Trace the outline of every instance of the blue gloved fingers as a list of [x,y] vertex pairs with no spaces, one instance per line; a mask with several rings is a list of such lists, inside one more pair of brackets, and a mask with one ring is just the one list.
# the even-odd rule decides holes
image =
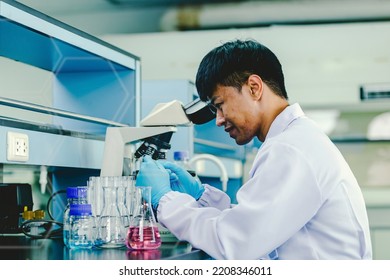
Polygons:
[[162,164],[167,170],[171,170],[171,172],[177,175],[178,179],[179,182],[172,184],[172,180],[171,183],[172,189],[175,190],[177,189],[178,191],[186,193],[198,200],[203,193],[204,192],[204,188],[200,181],[192,176],[187,170],[173,163],[169,162],[163,162]]
[[152,186],[151,195],[151,201],[153,208],[157,208],[160,199],[164,195],[171,190],[170,183],[170,177],[167,171],[161,164],[154,160],[149,156],[144,156],[136,180],[136,186]]
[[175,182],[179,180],[177,175],[170,170],[171,169],[166,169],[166,170],[168,173],[170,177],[171,185],[173,181],[174,182]]
[[184,172],[188,173],[187,171],[178,165],[174,163],[168,161],[164,161],[162,164],[164,168],[171,170],[172,172],[176,174],[181,174],[182,172],[184,176],[185,173]]
[[155,161],[151,158],[151,156],[150,155],[146,155],[142,157],[142,162],[144,163],[145,162],[146,163],[150,163]]
[[165,169],[169,170],[177,176],[180,181],[192,181],[193,179],[192,175],[185,169],[180,166],[177,165],[177,164],[169,162],[163,162],[162,164]]
[[164,170],[165,169],[162,164],[159,160],[156,160],[154,161],[156,165],[157,165],[159,169]]

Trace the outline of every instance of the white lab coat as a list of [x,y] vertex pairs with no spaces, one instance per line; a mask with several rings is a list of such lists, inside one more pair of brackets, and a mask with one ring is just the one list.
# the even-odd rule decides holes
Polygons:
[[188,241],[195,247],[201,249],[215,259],[265,259],[269,258],[288,259],[372,259],[372,253],[369,227],[365,205],[358,183],[342,155],[326,135],[310,120],[305,116],[297,103],[286,108],[273,122],[265,140],[259,150],[250,173],[250,178],[237,193],[237,205],[231,206],[227,195],[219,190],[207,185],[201,198],[197,201],[188,195],[172,191],[163,196],[159,204],[157,215],[159,221],[180,239]]

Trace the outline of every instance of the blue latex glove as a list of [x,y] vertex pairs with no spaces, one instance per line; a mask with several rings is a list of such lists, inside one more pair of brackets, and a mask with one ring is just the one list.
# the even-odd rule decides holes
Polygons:
[[[174,190],[180,191],[189,194],[197,200],[200,198],[204,191],[204,188],[200,181],[192,176],[188,171],[178,165],[171,162],[166,161],[161,164],[167,169],[171,171],[170,174],[170,180],[173,191]],[[177,185],[179,187],[173,187]]]
[[180,182],[178,176],[169,169],[166,169],[169,174],[170,178],[170,185],[172,190],[174,191],[183,192],[181,193],[186,193],[186,191],[185,189]]
[[136,180],[136,186],[152,186],[151,193],[151,199],[152,207],[156,210],[162,196],[168,192],[172,190],[170,186],[170,177],[166,169],[158,162],[152,159],[150,156],[146,155],[143,158]]

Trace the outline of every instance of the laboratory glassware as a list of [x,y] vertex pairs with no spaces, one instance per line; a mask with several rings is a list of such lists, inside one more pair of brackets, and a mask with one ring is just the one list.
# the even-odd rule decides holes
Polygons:
[[69,187],[66,189],[67,197],[67,204],[64,210],[63,217],[63,241],[65,246],[69,248],[69,238],[70,224],[69,215],[70,209],[70,205],[75,204],[86,204],[87,202],[87,187],[81,186],[77,187]]
[[123,176],[121,177],[117,177],[117,180],[119,180],[118,185],[118,206],[122,220],[123,223],[126,230],[127,230],[130,225],[131,213],[130,215],[131,202],[129,194],[133,183],[132,182],[134,181],[133,176]]
[[187,151],[175,151],[173,155],[174,161],[175,163],[185,169],[190,169],[189,160],[189,155]]
[[92,210],[92,216],[97,220],[99,217],[102,211],[103,207],[103,190],[101,182],[102,181],[102,177],[96,176],[90,176],[87,183],[88,189],[88,203],[91,204]]
[[152,208],[150,203],[151,199],[151,187],[147,186],[137,186],[135,189],[135,200],[134,211],[128,231],[126,239],[126,245],[129,249],[142,250],[151,250],[159,248],[161,245],[161,239]]
[[128,210],[129,214],[129,221],[131,221],[133,215],[135,202],[135,176],[129,176],[126,178],[128,178],[126,182],[127,184],[125,196],[125,204]]
[[101,182],[103,189],[103,208],[101,213],[98,219],[97,236],[95,243],[95,245],[104,248],[117,248],[125,246],[126,234],[126,229],[123,223],[120,210],[118,206],[118,191],[120,184],[120,180],[116,177],[106,176],[108,177],[101,177]]
[[70,249],[90,249],[94,246],[95,234],[94,220],[92,216],[91,204],[71,204],[69,214],[70,227],[69,232],[69,245]]

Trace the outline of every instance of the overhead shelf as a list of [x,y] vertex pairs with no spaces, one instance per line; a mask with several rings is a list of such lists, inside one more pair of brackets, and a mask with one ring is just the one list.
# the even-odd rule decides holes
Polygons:
[[[30,158],[24,164],[100,169],[104,146],[104,137],[107,126],[134,126],[138,124],[140,116],[140,59],[134,55],[48,16],[15,1],[0,0],[0,56],[54,73],[50,99],[52,103],[50,107],[46,108],[37,104],[26,104],[21,100],[6,104],[8,100],[3,97],[1,105],[50,115],[52,122],[48,124],[38,124],[26,119],[10,120],[0,115],[0,146],[5,150],[8,130],[28,134],[30,143]],[[0,153],[0,163],[21,163],[7,161],[4,153]]]
[[302,107],[305,111],[334,110],[347,113],[350,112],[356,113],[361,112],[373,112],[371,113],[390,111],[390,97],[389,99],[375,100],[366,100],[356,103],[345,103],[325,104],[307,105],[303,104]]
[[[3,0],[0,3],[0,15],[2,20],[0,22],[1,34],[0,38],[1,46],[1,55],[44,69],[54,72],[61,71],[69,71],[73,72],[80,71],[111,71],[113,67],[116,70],[136,69],[139,58],[127,52],[91,35],[59,21],[15,1]],[[79,63],[79,59],[83,60],[83,63]],[[65,59],[66,63],[62,63]]]

